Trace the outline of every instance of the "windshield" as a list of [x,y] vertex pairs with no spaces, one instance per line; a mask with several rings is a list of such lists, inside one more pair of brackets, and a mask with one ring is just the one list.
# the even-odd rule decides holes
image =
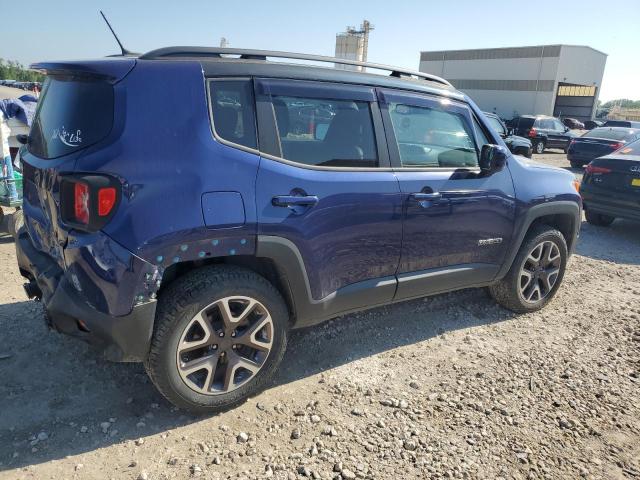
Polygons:
[[111,85],[103,81],[48,77],[45,82],[29,137],[28,146],[29,152],[41,158],[49,159],[66,155],[100,141],[110,133],[113,122],[113,89]]
[[636,131],[628,129],[598,128],[596,128],[583,135],[583,137],[588,138],[595,138],[615,140],[620,141],[635,137]]
[[486,116],[488,122],[493,129],[499,134],[504,134],[505,132],[503,125],[500,121],[500,120],[492,116]]

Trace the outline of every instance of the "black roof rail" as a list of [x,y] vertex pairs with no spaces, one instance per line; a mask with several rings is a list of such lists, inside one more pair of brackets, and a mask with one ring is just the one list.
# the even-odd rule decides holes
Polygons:
[[388,71],[392,77],[412,76],[449,86],[453,86],[446,80],[437,76],[421,72],[403,69],[387,65],[332,57],[289,52],[249,49],[224,48],[220,47],[201,47],[177,46],[157,49],[143,54],[138,58],[145,60],[159,59],[177,57],[201,57],[220,58],[224,55],[238,55],[240,59],[259,60],[267,60],[268,57],[300,60],[348,65]]

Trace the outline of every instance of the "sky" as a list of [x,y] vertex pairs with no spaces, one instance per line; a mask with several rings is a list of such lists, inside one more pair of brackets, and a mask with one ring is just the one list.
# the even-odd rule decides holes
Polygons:
[[42,60],[94,58],[119,52],[117,45],[97,11],[104,10],[126,48],[139,53],[169,45],[219,46],[220,38],[227,37],[231,47],[282,50],[334,56],[335,35],[349,25],[357,26],[366,18],[376,27],[370,36],[368,60],[373,62],[390,64],[418,70],[420,50],[435,50],[504,47],[563,43],[590,46],[608,54],[600,101],[622,98],[640,99],[640,0],[518,1],[482,0],[356,0],[264,0],[260,1],[174,0],[62,0],[0,0],[0,18],[5,19],[0,30],[0,58],[17,60],[24,64]]

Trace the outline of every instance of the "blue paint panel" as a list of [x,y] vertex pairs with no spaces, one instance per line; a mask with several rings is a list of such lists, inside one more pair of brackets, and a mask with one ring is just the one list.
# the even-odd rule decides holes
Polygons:
[[205,225],[209,228],[226,228],[244,225],[245,221],[245,210],[242,195],[238,192],[208,192],[203,194],[201,199],[202,209]]

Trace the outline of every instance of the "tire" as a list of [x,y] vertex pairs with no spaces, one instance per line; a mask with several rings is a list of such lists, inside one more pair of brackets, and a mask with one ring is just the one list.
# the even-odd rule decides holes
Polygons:
[[615,217],[597,213],[587,209],[585,211],[585,217],[588,223],[596,226],[607,227],[611,225],[615,219]]
[[24,217],[22,209],[17,209],[12,215],[8,222],[8,230],[14,239],[17,237],[17,232],[21,229],[24,224]]
[[[286,348],[289,325],[289,313],[283,298],[271,283],[251,270],[232,266],[214,265],[191,271],[175,281],[160,295],[151,345],[145,368],[153,383],[164,397],[178,407],[196,413],[213,413],[231,408],[263,390],[273,377],[283,357]],[[271,323],[251,333],[252,325],[243,328],[243,321],[234,322],[236,318],[241,318],[253,308],[246,316],[246,322],[255,321],[254,326],[271,319]],[[227,312],[244,308],[245,302],[248,306],[235,317],[229,313],[233,322],[225,321],[222,313],[223,305],[228,305]],[[267,353],[233,342],[243,342],[271,346]],[[213,341],[212,345],[195,349],[189,345]],[[206,361],[208,367],[189,366],[194,359],[200,362]],[[203,334],[205,323],[211,335]],[[252,369],[259,364],[257,371],[247,370],[245,365]],[[226,327],[232,324],[233,335]],[[250,362],[244,355],[250,351]],[[234,367],[229,374],[232,357]],[[263,336],[257,341],[257,335]]]
[[543,153],[545,148],[545,144],[543,140],[535,140],[533,144],[533,149],[536,154],[541,154]]
[[581,168],[585,165],[581,162],[577,161],[570,161],[570,164],[572,168]]
[[[568,255],[568,251],[565,239],[561,232],[548,225],[536,225],[526,235],[509,271],[505,277],[497,283],[489,287],[489,292],[498,304],[516,313],[525,313],[539,310],[545,306],[555,295],[562,281],[565,272]],[[558,258],[554,260],[552,266],[535,268],[544,269],[536,273],[530,271],[535,270],[531,265],[530,255],[535,257],[534,253],[541,245],[540,260],[544,260],[548,252],[558,253]],[[529,277],[531,283],[525,283],[525,288],[521,288],[522,284],[522,272],[526,267],[528,275],[534,274],[533,278]],[[552,276],[547,274],[557,268],[557,273]],[[528,300],[526,296],[532,291],[534,292]],[[540,293],[535,294],[535,285]],[[544,278],[547,278],[546,285]]]

